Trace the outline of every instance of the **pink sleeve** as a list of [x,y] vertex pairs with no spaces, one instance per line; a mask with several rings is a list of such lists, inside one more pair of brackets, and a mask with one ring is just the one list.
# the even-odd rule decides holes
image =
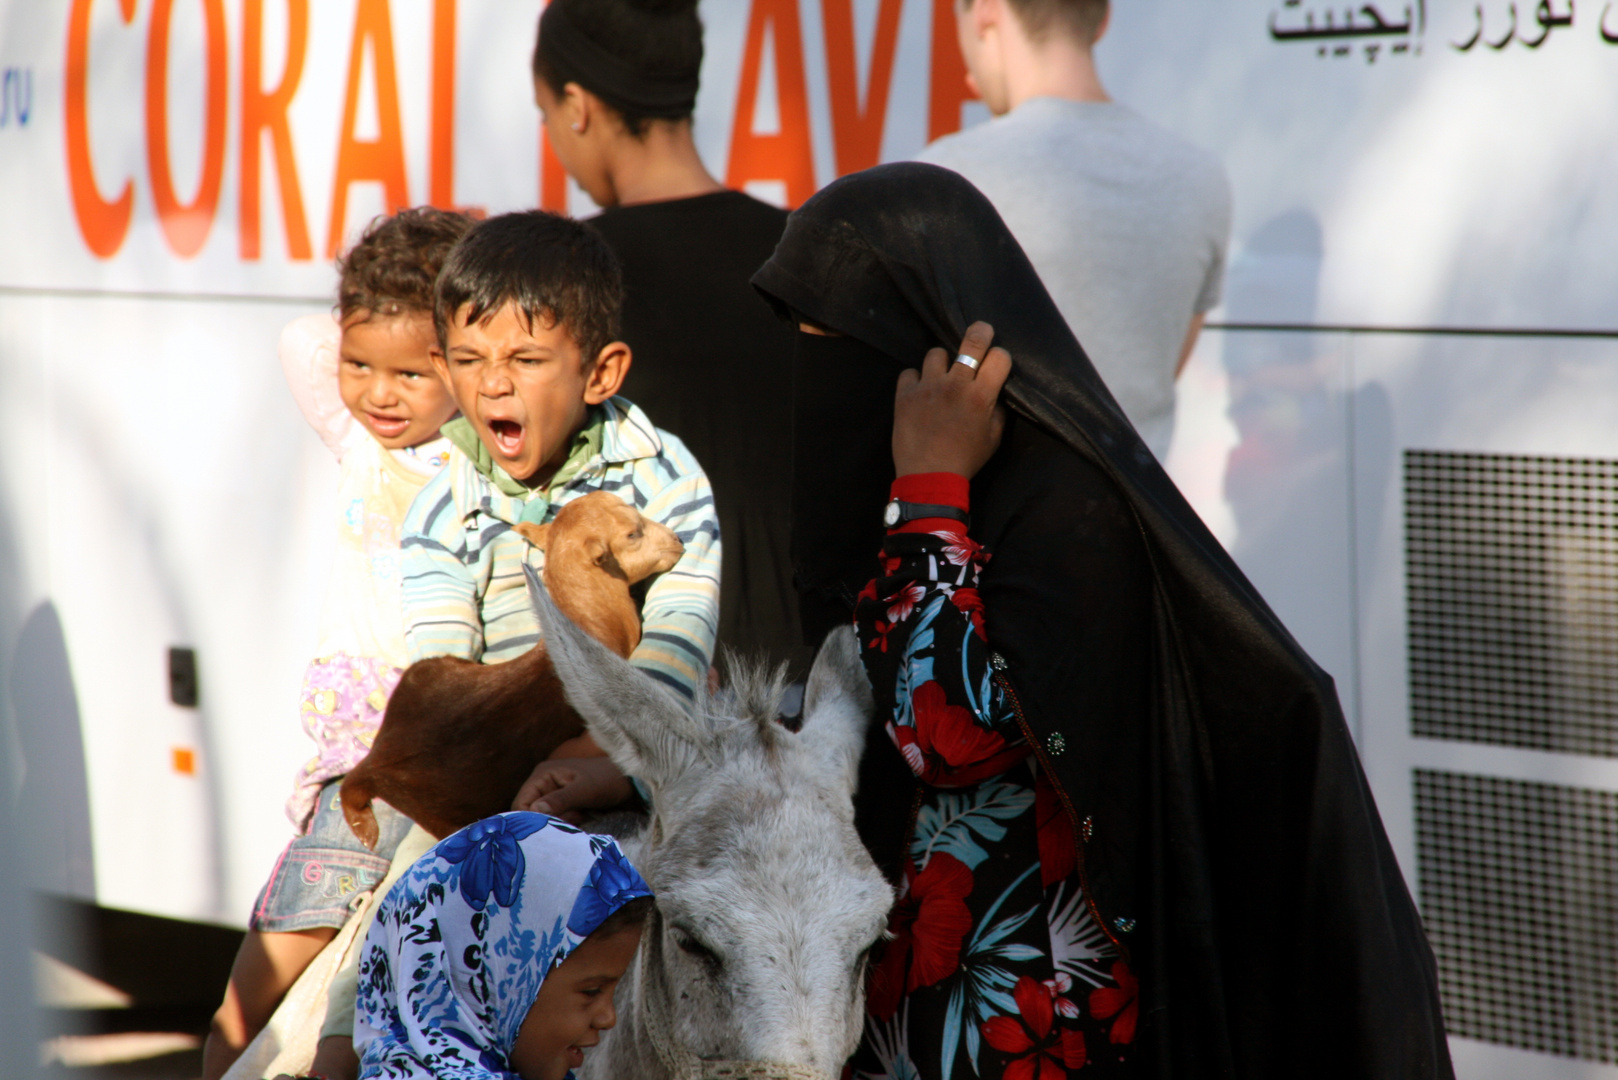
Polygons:
[[341,333],[337,320],[328,312],[295,319],[283,329],[279,344],[280,361],[292,395],[306,420],[329,449],[341,460],[359,427],[341,399],[338,386]]

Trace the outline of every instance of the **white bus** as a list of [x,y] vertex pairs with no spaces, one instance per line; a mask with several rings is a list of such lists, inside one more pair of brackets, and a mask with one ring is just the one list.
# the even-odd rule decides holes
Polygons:
[[[1618,1076],[1618,279],[1618,13],[1592,0],[1386,0],[1349,8],[1305,0],[1120,0],[1098,61],[1114,97],[1222,157],[1236,196],[1227,293],[1183,378],[1170,470],[1298,638],[1336,678],[1388,828],[1437,950],[1458,1072],[1468,1080]],[[282,324],[331,303],[333,254],[373,215],[398,205],[591,210],[542,148],[527,74],[538,0],[0,0],[0,708],[0,788],[14,795],[11,844],[36,890],[112,908],[239,927],[289,828],[280,809],[306,748],[294,707],[327,568],[336,471],[286,395],[273,351]],[[731,185],[792,205],[837,175],[914,154],[931,138],[987,117],[964,89],[949,0],[703,0],[708,52],[695,129],[708,166]]]

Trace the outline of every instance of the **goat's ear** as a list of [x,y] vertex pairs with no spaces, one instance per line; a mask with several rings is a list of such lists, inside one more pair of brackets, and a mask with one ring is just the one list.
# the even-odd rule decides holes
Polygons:
[[513,530],[526,539],[532,546],[543,550],[547,547],[551,523],[541,524],[529,522],[521,522],[513,526]]
[[654,791],[682,773],[699,758],[711,736],[674,694],[583,631],[555,605],[533,567],[524,566],[528,588],[547,651],[570,703],[586,721],[588,731],[622,771],[645,782]]
[[610,575],[627,581],[628,577],[608,542],[599,536],[591,536],[584,543],[584,549],[591,562]]
[[844,626],[834,630],[828,635],[817,654],[806,684],[803,713],[802,738],[845,784],[851,793],[857,788],[858,768],[874,706],[870,685],[860,654],[857,637],[852,627]]

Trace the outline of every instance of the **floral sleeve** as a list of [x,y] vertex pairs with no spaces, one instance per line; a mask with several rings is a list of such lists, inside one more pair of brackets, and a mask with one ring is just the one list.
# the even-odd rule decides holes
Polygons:
[[[855,616],[865,665],[876,693],[878,708],[888,710],[887,732],[919,779],[938,787],[964,787],[1003,773],[1029,754],[1009,703],[993,677],[977,577],[990,556],[968,536],[962,524],[945,517],[912,522],[891,531],[884,543],[882,576],[868,584],[859,597]],[[893,486],[894,499],[968,509],[968,484],[960,475],[938,473],[900,477]]]

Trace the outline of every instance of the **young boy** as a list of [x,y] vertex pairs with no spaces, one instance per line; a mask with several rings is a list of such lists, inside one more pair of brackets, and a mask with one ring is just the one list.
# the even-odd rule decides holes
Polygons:
[[295,400],[340,464],[338,546],[321,615],[319,646],[305,673],[300,713],[318,752],[300,771],[286,810],[300,834],[286,847],[257,901],[205,1050],[204,1078],[219,1078],[265,1024],[291,984],[349,917],[351,901],[378,883],[410,821],[382,807],[382,841],[372,853],[349,830],[337,802],[339,781],[366,753],[406,659],[399,582],[399,528],[412,500],[450,455],[439,428],[455,413],[455,404],[433,367],[433,285],[446,254],[473,224],[467,216],[423,208],[376,220],[341,261],[337,318],[324,314],[296,320],[281,335],[281,361]]
[[[463,415],[443,428],[455,448],[445,469],[422,490],[406,517],[401,549],[406,640],[411,661],[442,654],[497,663],[523,654],[540,635],[526,590],[523,563],[542,568],[544,556],[511,528],[520,522],[548,523],[562,504],[594,491],[607,490],[673,530],[686,547],[680,562],[647,586],[642,609],[643,637],[630,662],[687,699],[708,676],[717,625],[720,554],[719,526],[709,483],[697,461],[677,438],[656,428],[642,410],[616,395],[631,364],[630,348],[616,339],[623,286],[612,251],[588,226],[553,214],[534,211],[497,216],[477,225],[452,251],[438,280],[434,315],[439,342],[432,357]],[[615,773],[586,736],[556,755],[590,759],[593,766]]]

